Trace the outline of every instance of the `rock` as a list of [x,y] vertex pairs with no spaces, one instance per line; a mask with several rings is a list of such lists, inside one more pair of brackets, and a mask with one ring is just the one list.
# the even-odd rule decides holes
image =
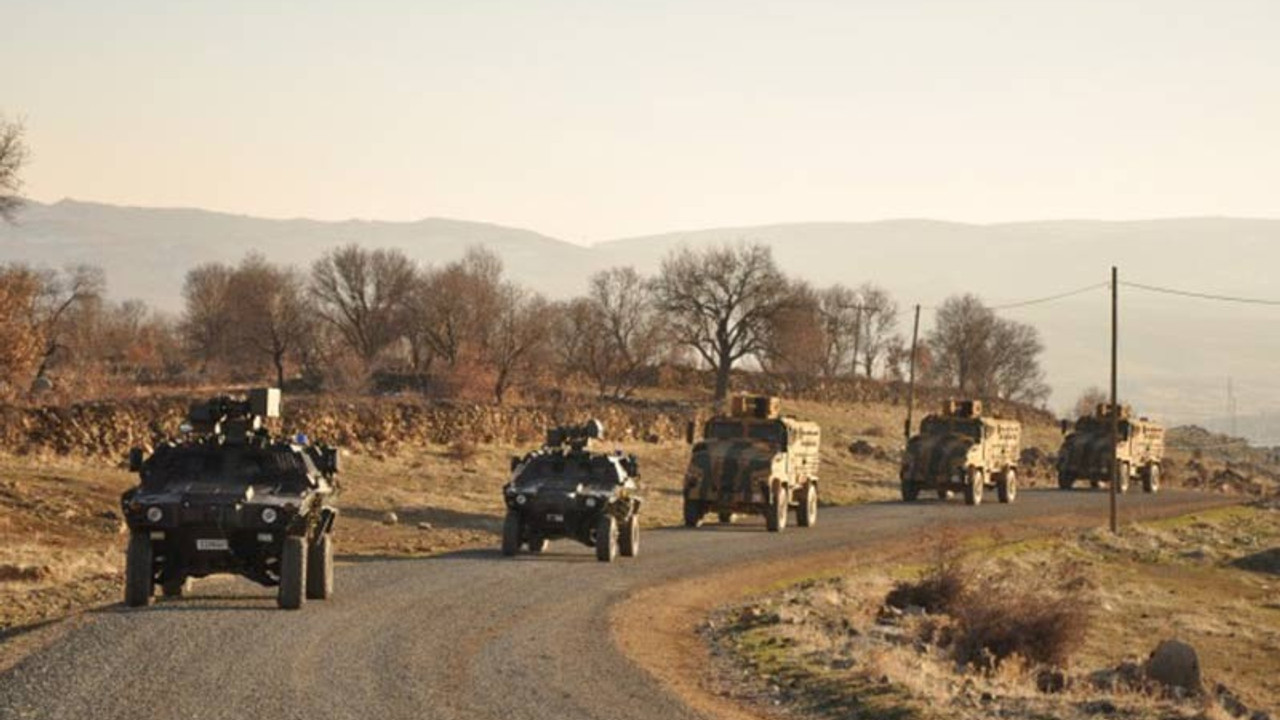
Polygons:
[[1250,720],[1272,720],[1272,715],[1266,712],[1260,710],[1255,712],[1250,716]]
[[1215,691],[1219,705],[1233,717],[1240,718],[1246,717],[1249,713],[1249,708],[1241,702],[1238,697],[1222,684],[1217,684]]
[[1115,715],[1118,711],[1117,706],[1107,700],[1098,700],[1085,703],[1082,707],[1086,713],[1093,715]]
[[877,447],[863,440],[857,440],[849,445],[848,449],[850,453],[856,456],[875,456],[880,452]]
[[417,528],[420,530],[433,530],[433,525],[429,522],[424,521],[418,523]]
[[382,520],[383,524],[391,526],[392,525],[397,525],[399,521],[398,515],[393,511],[388,511],[383,516]]
[[1185,691],[1198,692],[1202,689],[1201,678],[1201,670],[1197,652],[1192,646],[1177,640],[1165,640],[1153,651],[1144,668],[1146,677],[1171,689],[1181,688]]

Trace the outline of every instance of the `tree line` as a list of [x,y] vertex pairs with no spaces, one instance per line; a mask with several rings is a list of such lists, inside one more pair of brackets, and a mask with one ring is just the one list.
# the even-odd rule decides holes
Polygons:
[[[712,370],[716,398],[729,394],[734,370],[756,371],[781,378],[793,387],[846,378],[904,379],[910,359],[909,342],[900,330],[900,305],[878,285],[816,287],[783,273],[765,244],[740,243],[700,249],[681,248],[671,252],[651,278],[630,267],[609,268],[590,277],[583,296],[553,300],[507,279],[501,258],[483,247],[471,248],[461,259],[438,265],[419,265],[398,250],[348,245],[330,250],[308,267],[279,265],[253,253],[236,264],[207,263],[186,273],[181,312],[166,315],[135,301],[109,302],[102,271],[85,266],[55,271],[15,264],[0,267],[0,391],[11,398],[54,390],[76,399],[139,384],[202,384],[273,381],[279,385],[350,392],[379,388],[423,391],[434,396],[507,401],[514,391],[570,383],[609,397],[627,397],[652,380],[661,366],[682,365]],[[1039,361],[1044,348],[1034,327],[999,317],[972,294],[946,299],[916,353],[921,381],[969,395],[1042,403],[1049,393]]]

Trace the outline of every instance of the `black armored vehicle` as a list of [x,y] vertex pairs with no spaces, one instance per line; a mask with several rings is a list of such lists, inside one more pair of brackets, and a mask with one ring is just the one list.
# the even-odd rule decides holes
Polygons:
[[124,603],[132,607],[148,605],[158,584],[166,597],[181,597],[190,580],[218,573],[238,574],[263,585],[278,587],[278,606],[296,610],[308,599],[329,599],[333,589],[333,526],[338,511],[332,506],[337,493],[338,453],[333,447],[311,444],[303,434],[291,439],[273,437],[265,424],[280,415],[280,390],[253,389],[246,400],[224,396],[192,405],[180,438],[161,443],[148,457],[137,447],[129,453],[130,470],[139,473],[141,484],[125,492],[120,501],[129,532]]
[[639,512],[643,501],[637,496],[638,462],[634,455],[610,454],[589,451],[590,440],[603,438],[604,427],[597,419],[583,425],[560,427],[548,430],[545,444],[538,450],[512,458],[512,479],[502,488],[507,510],[503,529],[502,554],[513,557],[523,544],[533,553],[541,553],[552,539],[571,538],[596,549],[597,560],[611,563],[618,554],[628,557],[637,556],[639,548]]

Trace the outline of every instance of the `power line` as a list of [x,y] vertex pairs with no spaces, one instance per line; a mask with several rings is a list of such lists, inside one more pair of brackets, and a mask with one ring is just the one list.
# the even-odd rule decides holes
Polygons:
[[1120,285],[1150,292],[1224,302],[1270,306],[1280,306],[1280,300],[1264,299],[1222,295],[1177,289],[1131,282],[1121,281]]
[[999,305],[990,307],[991,310],[1003,310],[1031,306],[1060,300],[1084,294],[1093,291],[1109,287],[1110,283],[1106,282],[1102,282],[1049,296]]

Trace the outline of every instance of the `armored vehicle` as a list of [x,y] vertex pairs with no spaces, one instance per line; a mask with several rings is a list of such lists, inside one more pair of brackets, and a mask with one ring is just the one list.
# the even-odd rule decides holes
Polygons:
[[643,502],[638,495],[639,466],[635,455],[609,454],[590,451],[590,442],[603,438],[604,426],[596,419],[583,425],[559,427],[549,430],[543,447],[511,460],[512,477],[502,490],[507,510],[504,522],[501,550],[505,556],[514,556],[523,545],[536,554],[542,552],[552,539],[571,538],[596,549],[597,560],[610,563],[618,556],[635,557],[639,550],[639,513]]
[[[786,528],[790,508],[795,507],[799,526],[808,528],[817,522],[820,431],[818,424],[780,415],[778,398],[746,395],[732,398],[729,413],[713,417],[703,425],[703,439],[694,445],[684,484],[684,522],[687,527],[698,527],[707,513],[715,512],[722,523],[731,523],[736,513],[764,515],[768,531],[779,532]],[[687,434],[689,442],[694,443],[692,423]]]
[[256,389],[245,400],[225,396],[192,405],[180,438],[161,443],[148,457],[140,448],[130,451],[129,467],[140,475],[141,484],[125,492],[120,501],[129,532],[125,588],[125,605],[142,606],[150,603],[157,584],[166,596],[182,596],[189,579],[220,573],[238,574],[263,585],[278,587],[278,603],[281,608],[298,609],[306,599],[329,599],[333,589],[333,526],[338,511],[332,506],[337,493],[338,453],[334,448],[309,443],[303,434],[293,439],[273,438],[265,424],[280,415],[279,389]]
[[981,402],[976,400],[946,402],[940,413],[926,416],[921,425],[920,432],[908,441],[900,476],[903,501],[916,501],[921,490],[934,489],[941,500],[949,498],[952,492],[961,492],[967,505],[981,504],[986,489],[995,486],[1000,503],[1014,502],[1017,494],[1017,466],[1020,456],[1021,424],[1015,421],[983,416]]
[[1132,479],[1141,479],[1145,493],[1154,493],[1159,490],[1165,438],[1164,428],[1145,418],[1134,418],[1128,405],[1119,408],[1119,438],[1115,444],[1112,439],[1113,423],[1112,404],[1100,403],[1092,416],[1079,417],[1072,432],[1066,435],[1058,456],[1058,480],[1060,489],[1069,490],[1077,480],[1088,480],[1095,489],[1112,478],[1112,462],[1119,462],[1119,492],[1127,492]]

